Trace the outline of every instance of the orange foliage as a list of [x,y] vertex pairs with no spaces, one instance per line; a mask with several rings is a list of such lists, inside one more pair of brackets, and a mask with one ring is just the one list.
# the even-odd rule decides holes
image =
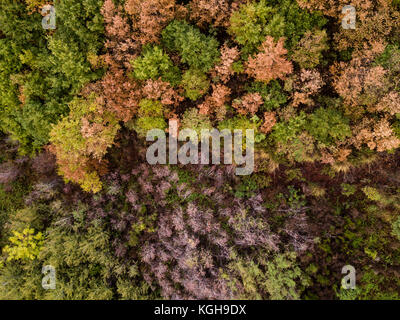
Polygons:
[[175,13],[175,0],[127,0],[125,4],[125,10],[131,16],[133,23],[133,27],[135,30],[135,38],[143,44],[153,42],[158,42],[161,32],[174,17]]
[[246,67],[246,73],[255,78],[256,80],[265,82],[267,83],[272,80],[279,78],[283,79],[288,74],[292,73],[293,69],[292,63],[286,60],[284,56],[287,54],[287,50],[284,47],[285,38],[280,38],[278,42],[275,45],[273,37],[267,36],[266,40],[263,43],[259,48],[260,52],[254,57],[249,57]]
[[192,0],[190,3],[190,19],[194,22],[200,27],[207,27],[212,24],[215,27],[228,27],[230,17],[233,11],[237,10],[240,4],[244,3],[248,0],[235,0],[231,1],[225,0]]
[[119,119],[125,122],[129,121],[137,111],[139,103],[141,99],[140,85],[127,77],[122,69],[114,70],[114,73],[108,72],[101,81],[102,91],[107,107],[116,114]]
[[148,79],[143,88],[143,94],[146,98],[154,100],[160,100],[163,105],[172,105],[176,106],[185,99],[177,93],[168,82],[164,82],[160,79],[158,80],[154,80]]
[[387,94],[381,99],[379,103],[369,110],[371,112],[385,112],[393,116],[400,112],[400,95],[398,92],[392,91]]
[[228,1],[224,0],[193,0],[190,5],[190,16],[191,20],[195,21],[197,25],[201,27],[206,26],[212,24],[215,26],[221,26],[226,25],[230,17],[230,13]]
[[334,34],[334,39],[339,50],[344,50],[350,48],[354,48],[357,50],[362,50],[365,46],[372,47],[377,39],[384,40],[389,38],[391,33],[400,26],[399,21],[400,17],[398,12],[393,12],[391,7],[386,0],[376,1],[378,2],[374,7],[369,6],[367,10],[362,7],[367,7],[370,1],[361,0],[363,1],[358,4],[354,5],[357,11],[357,15],[356,30],[347,30],[340,28],[338,33]]
[[234,100],[232,106],[236,109],[239,114],[245,115],[249,114],[254,115],[258,110],[260,106],[264,104],[264,102],[260,94],[258,93],[249,93],[245,95],[242,98]]
[[363,144],[367,144],[370,149],[373,150],[375,149],[379,152],[381,152],[395,148],[398,148],[400,145],[400,140],[395,135],[391,127],[390,126],[389,122],[386,118],[382,119],[378,122],[375,122],[373,119],[363,118],[362,121],[353,128],[354,137],[353,137],[352,141],[355,147],[359,149],[361,148]]
[[293,106],[297,107],[300,104],[313,105],[313,101],[310,96],[318,92],[320,88],[325,84],[319,72],[315,70],[307,70],[303,69],[298,79],[294,83],[294,90],[296,90],[293,95]]
[[211,95],[206,97],[204,102],[198,106],[199,108],[199,113],[205,115],[214,114],[216,115],[216,119],[220,121],[224,119],[226,113],[226,109],[225,104],[228,102],[231,91],[229,88],[221,84],[216,85],[212,85],[213,91]]
[[366,43],[371,46],[376,39],[380,39],[384,40],[392,31],[399,32],[400,24],[400,13],[394,10],[392,4],[392,0],[354,0],[350,2],[346,0],[297,0],[300,7],[313,11],[317,10],[322,11],[324,15],[328,15],[337,19],[339,25],[344,16],[342,13],[342,8],[347,5],[352,5],[356,10],[356,30],[346,30],[342,28],[333,36],[339,50],[350,48],[362,49]]
[[333,85],[335,89],[343,98],[345,103],[351,106],[365,105],[370,106],[376,103],[385,86],[386,86],[385,77],[386,71],[380,66],[372,66],[371,64],[374,58],[384,50],[383,46],[375,47],[375,50],[367,50],[363,51],[364,55],[358,54],[348,63],[342,62],[330,68],[334,76],[334,81]]
[[119,68],[123,66],[130,69],[130,61],[134,59],[138,54],[134,54],[140,50],[140,44],[136,42],[132,39],[132,31],[128,19],[124,17],[123,13],[121,8],[116,8],[112,0],[105,0],[101,12],[104,18],[106,37],[105,47],[108,51],[108,53],[104,55],[104,59],[108,66],[115,68]]
[[240,53],[237,47],[229,48],[226,44],[220,49],[221,55],[221,61],[212,71],[212,76],[217,77],[224,83],[228,82],[233,74],[234,74],[234,72],[232,68],[234,62],[239,58],[240,54]]
[[276,112],[265,112],[264,115],[264,122],[261,127],[260,130],[262,133],[266,134],[270,132],[276,123],[277,121],[276,116]]

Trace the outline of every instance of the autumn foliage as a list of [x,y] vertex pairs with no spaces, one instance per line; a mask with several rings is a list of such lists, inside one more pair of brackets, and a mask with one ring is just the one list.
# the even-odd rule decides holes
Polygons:
[[254,57],[250,57],[247,64],[246,69],[246,73],[253,77],[258,81],[262,81],[267,83],[272,80],[279,78],[284,79],[286,75],[292,73],[293,69],[292,63],[284,58],[288,51],[284,47],[284,40],[282,37],[275,45],[273,37],[267,36],[266,40],[263,43],[259,49],[260,52]]
[[[399,172],[400,124],[400,0],[354,0],[356,29],[344,29],[341,24],[348,0],[73,0],[53,1],[31,0],[1,0],[0,13],[0,299],[399,299],[400,231],[400,176]],[[167,139],[166,154],[173,145],[168,120],[176,120],[179,134],[186,128],[199,135],[204,130],[254,130],[254,147],[242,145],[242,150],[254,152],[254,171],[244,177],[235,174],[239,161],[221,164],[149,164],[146,155],[152,142],[146,134],[154,128]],[[357,289],[341,289],[341,268],[348,263],[357,268]],[[42,29],[40,9],[46,3],[56,6],[57,29]],[[57,270],[57,289],[45,290],[40,286],[43,265],[54,265]],[[230,145],[225,137],[213,157],[223,159]]]

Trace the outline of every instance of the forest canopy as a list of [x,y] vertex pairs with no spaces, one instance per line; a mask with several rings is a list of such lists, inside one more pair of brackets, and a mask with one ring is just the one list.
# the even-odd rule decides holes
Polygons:
[[[355,0],[351,3],[356,13],[355,27],[344,28],[349,19],[343,8],[350,3],[343,0],[53,0],[1,0],[0,11],[0,299],[400,299],[400,90],[400,2],[396,0]],[[198,133],[206,129],[254,131],[254,171],[249,175],[235,175],[238,164],[149,164],[146,158],[148,130],[157,129],[170,137],[170,120],[177,122],[179,132],[188,127]],[[56,289],[42,288],[42,267],[48,265],[57,270]],[[355,266],[357,288],[348,290],[341,284],[343,266]],[[50,4],[55,10],[55,28],[45,29],[41,22],[50,13],[41,10]]]

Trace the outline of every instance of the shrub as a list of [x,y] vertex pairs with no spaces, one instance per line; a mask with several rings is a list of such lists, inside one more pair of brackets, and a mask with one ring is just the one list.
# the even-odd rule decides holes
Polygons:
[[7,254],[7,261],[18,260],[23,260],[27,259],[34,260],[39,254],[42,248],[44,240],[43,233],[39,232],[35,235],[35,230],[30,228],[26,228],[21,232],[13,231],[13,236],[10,237],[9,240],[13,246],[6,245],[3,249],[3,253]]

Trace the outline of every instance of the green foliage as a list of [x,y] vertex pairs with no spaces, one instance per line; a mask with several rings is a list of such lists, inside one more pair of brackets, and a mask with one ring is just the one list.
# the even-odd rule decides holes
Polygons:
[[305,195],[303,194],[301,194],[300,190],[297,189],[292,186],[288,186],[288,189],[289,193],[286,198],[287,202],[288,205],[291,209],[296,210],[300,209],[306,205]]
[[157,101],[149,99],[142,99],[139,104],[138,116],[141,117],[148,117],[152,116],[157,117],[162,117],[163,115],[163,107],[160,101]]
[[361,281],[357,285],[355,289],[351,290],[339,289],[338,296],[340,300],[399,300],[400,298],[399,294],[390,286],[390,280],[386,278],[381,274],[376,273],[371,268],[366,268],[361,278]]
[[133,70],[133,74],[136,78],[140,80],[145,80],[150,79],[157,80],[160,76],[163,81],[171,83],[173,85],[177,85],[180,81],[180,72],[178,67],[173,65],[173,63],[170,58],[160,47],[156,46],[147,46],[143,49],[142,56],[136,59],[132,62]]
[[309,277],[302,271],[296,262],[296,252],[291,252],[279,253],[272,257],[268,252],[263,252],[250,260],[241,258],[235,254],[233,256],[233,261],[230,265],[231,273],[224,276],[230,280],[232,288],[238,299],[248,299],[293,300],[300,299],[300,295],[305,288],[311,284]]
[[[238,299],[260,300],[264,298],[262,296],[260,293],[259,286],[263,286],[264,282],[263,272],[259,265],[252,261],[247,261],[234,256],[234,261],[231,263],[230,268],[232,270],[231,274],[234,273],[238,273],[239,280],[234,279],[230,279],[232,276],[227,274],[223,276],[225,277],[231,280],[231,287]],[[239,286],[238,281],[243,287],[243,292],[237,292]]]
[[254,53],[264,40],[267,35],[274,37],[276,41],[283,36],[287,38],[287,45],[289,49],[298,42],[300,38],[306,31],[316,27],[320,28],[327,22],[318,11],[313,13],[300,9],[296,1],[292,0],[276,1],[271,1],[261,0],[255,1],[242,5],[239,10],[234,12],[231,17],[228,32],[235,36],[235,41],[243,46],[242,52],[246,55]]
[[[195,131],[197,135],[198,139],[200,139],[202,130],[212,130],[213,128],[210,120],[207,115],[200,114],[197,108],[193,108],[186,110],[185,113],[184,112],[181,123],[181,129],[190,129]],[[195,137],[190,138],[193,140],[194,138]]]
[[142,99],[139,105],[138,118],[135,122],[133,127],[137,133],[141,137],[146,137],[148,131],[154,129],[159,129],[163,130],[166,129],[167,125],[164,119],[163,114],[163,107],[161,102],[153,100],[147,99]]
[[164,118],[156,117],[145,117],[137,119],[134,128],[137,133],[139,137],[145,138],[149,130],[158,129],[162,130],[166,129],[167,126],[165,121]]
[[280,122],[275,125],[273,129],[273,133],[271,134],[271,138],[275,141],[279,143],[286,144],[293,140],[295,140],[299,134],[303,131],[306,125],[306,116],[303,111],[297,116],[292,118],[285,122]]
[[[48,83],[43,76],[50,70],[51,66],[46,66],[44,62],[47,58],[49,53],[45,46],[45,37],[41,24],[41,16],[37,14],[28,15],[24,2],[10,1],[2,1],[0,5],[0,25],[2,36],[0,40],[0,92],[0,120],[1,130],[11,134],[14,139],[19,140],[22,145],[21,153],[27,153],[38,148],[46,142],[48,138],[49,122],[43,112],[44,107],[39,97],[43,99],[48,87]],[[52,112],[56,113],[64,110],[48,109],[47,115],[51,120]],[[21,100],[25,100],[26,108],[21,108]],[[31,93],[32,97],[24,93],[25,89]]]
[[267,35],[272,35],[276,40],[284,35],[284,19],[278,11],[278,9],[267,5],[267,1],[263,0],[257,2],[254,1],[250,3],[241,6],[239,10],[233,13],[230,19],[230,26],[228,30],[229,33],[235,36],[235,41],[243,46],[242,52],[246,54],[253,53],[262,43]]
[[384,198],[383,197],[377,189],[373,187],[365,186],[367,187],[362,188],[362,190],[369,200],[378,202],[382,202]]
[[257,135],[258,129],[261,123],[259,119],[257,118],[249,119],[243,116],[236,116],[236,117],[229,119],[220,122],[218,127],[220,130],[227,129],[233,132],[234,129],[242,130],[243,134],[243,137],[247,136],[246,135],[246,131],[247,129],[254,130],[255,136]]
[[21,144],[20,153],[28,154],[34,152],[49,141],[49,132],[52,124],[56,123],[60,118],[68,112],[68,103],[72,98],[87,82],[97,79],[102,74],[102,70],[93,71],[87,58],[89,52],[96,54],[102,46],[103,22],[100,12],[102,1],[94,0],[81,1],[77,0],[68,0],[55,3],[57,13],[56,30],[47,36],[47,31],[41,27],[42,16],[38,13],[29,14],[23,2],[6,0],[0,3],[0,25],[1,31],[5,36],[0,39],[0,90],[2,94],[0,98],[0,129],[8,133]]
[[64,177],[65,181],[72,181],[80,184],[84,191],[98,192],[102,186],[97,172],[92,169],[89,164],[90,160],[93,159],[100,161],[106,153],[108,148],[113,144],[115,136],[119,129],[118,121],[115,115],[107,111],[101,112],[95,96],[91,95],[88,99],[76,98],[69,104],[71,113],[52,128],[50,141],[53,146],[59,166],[59,173]]
[[300,39],[308,30],[319,29],[323,27],[327,23],[327,19],[318,11],[314,11],[311,13],[307,10],[300,8],[296,0],[271,0],[272,3],[279,8],[279,12],[285,19],[284,26],[285,24],[285,29],[284,34],[287,39],[286,45],[289,50],[293,48],[295,44],[297,44]]
[[241,182],[235,186],[235,197],[240,198],[248,198],[253,197],[255,193],[254,192],[258,189],[258,185],[254,179],[250,176],[245,176]]
[[343,183],[342,185],[341,183],[342,190],[342,194],[346,196],[350,196],[354,194],[357,190],[357,188],[353,185]]
[[233,135],[235,130],[240,130],[242,137],[242,150],[245,150],[247,148],[246,139],[248,139],[246,130],[253,130],[254,135],[254,139],[253,143],[258,143],[265,139],[265,134],[259,132],[259,128],[261,124],[260,120],[256,115],[250,119],[242,115],[229,119],[223,121],[218,124],[218,129],[223,130],[228,129]]
[[311,284],[310,280],[304,272],[299,267],[296,263],[296,254],[293,252],[288,252],[283,254],[279,254],[271,261],[267,262],[266,279],[266,287],[272,300],[289,299],[300,299],[300,294],[304,288]]
[[383,66],[384,68],[389,70],[395,68],[399,69],[398,64],[398,60],[400,57],[400,49],[398,45],[388,44],[390,45],[387,45],[383,53],[375,59],[375,64]]
[[206,93],[210,86],[210,82],[207,77],[203,72],[193,69],[188,69],[184,74],[182,80],[182,84],[185,90],[185,96],[194,101]]
[[277,154],[286,155],[288,160],[300,162],[312,161],[315,159],[314,140],[312,136],[308,135],[305,131],[307,123],[306,114],[302,111],[299,115],[291,118],[287,121],[277,123],[273,128],[272,132],[268,138],[278,147]]
[[5,226],[7,222],[14,213],[24,205],[23,199],[25,195],[29,192],[30,187],[30,183],[27,181],[17,181],[12,184],[11,192],[5,190],[4,186],[0,184],[0,248],[6,243],[6,237],[7,233],[5,229]]
[[287,102],[287,95],[283,91],[281,86],[277,80],[271,80],[268,84],[261,82],[254,82],[247,88],[248,92],[252,93],[256,92],[260,94],[264,101],[264,106],[260,109],[263,111],[270,111],[278,108]]
[[398,216],[396,220],[392,223],[392,233],[400,242],[400,216]]
[[109,235],[105,232],[100,227],[90,226],[86,233],[81,235],[76,232],[70,232],[59,229],[55,232],[53,237],[49,239],[44,248],[42,254],[42,259],[46,264],[51,265],[56,269],[57,275],[56,290],[48,290],[47,298],[60,299],[111,299],[113,296],[113,292],[108,286],[106,280],[112,268],[112,259],[109,252]]
[[308,31],[305,35],[300,41],[298,46],[294,50],[292,57],[292,59],[298,63],[301,68],[309,69],[314,68],[321,63],[323,57],[322,52],[330,48],[329,47],[327,41],[327,35],[326,30],[317,30],[313,31]]
[[[0,270],[0,299],[36,299],[53,300],[57,299],[74,300],[87,299],[91,300],[104,299],[133,299],[156,298],[156,294],[149,294],[149,287],[140,276],[137,264],[133,259],[122,261],[115,257],[110,233],[106,230],[106,225],[99,220],[88,222],[86,214],[87,207],[80,205],[67,213],[60,221],[71,220],[72,224],[61,223],[57,222],[48,227],[48,234],[39,254],[34,261],[22,261],[18,264],[8,261]],[[41,286],[43,275],[41,271],[43,265],[52,265],[56,271],[56,288],[52,290],[44,290]]]
[[307,127],[307,131],[318,141],[324,144],[328,145],[333,143],[337,141],[343,141],[347,137],[351,137],[351,130],[349,124],[349,120],[343,116],[340,112],[332,108],[328,109],[320,108],[310,115],[309,120]]
[[182,62],[187,63],[190,67],[203,72],[208,72],[218,60],[220,54],[218,50],[218,41],[213,37],[204,35],[196,28],[183,21],[174,20],[162,31],[162,42],[169,50],[178,52],[181,56]]
[[41,266],[39,261],[37,259],[22,263],[16,263],[13,261],[5,263],[3,267],[0,266],[0,280],[2,284],[0,287],[0,300],[23,300],[41,299],[43,298],[44,290],[41,285],[43,275],[41,272]]
[[137,246],[139,243],[141,238],[145,232],[148,233],[154,233],[156,230],[156,226],[157,214],[146,215],[146,207],[142,206],[141,210],[138,212],[139,218],[138,216],[138,221],[134,224],[132,225],[132,229],[129,234],[129,245],[132,246]]
[[23,260],[27,259],[34,260],[39,254],[42,248],[44,241],[43,233],[39,232],[35,235],[35,230],[30,228],[26,228],[21,232],[15,231],[11,232],[14,234],[9,239],[12,245],[8,245],[3,248],[3,253],[7,255],[7,261],[18,260]]
[[[262,0],[213,2],[202,0],[179,1],[111,0],[53,0],[57,13],[56,30],[43,30],[40,9],[46,0],[1,0],[0,5],[0,219],[0,299],[231,299],[399,299],[400,229],[400,181],[398,155],[400,124],[397,102],[400,89],[400,61],[398,12],[399,0],[381,8],[366,5],[358,17],[358,32],[344,32],[340,27],[340,10],[320,1],[321,12],[306,0]],[[168,117],[180,119],[180,130],[189,128],[200,138],[202,129],[255,130],[254,173],[241,177],[234,176],[235,166],[147,165],[142,151],[146,148],[145,137],[150,129],[166,130]],[[249,75],[266,81],[280,70],[271,63],[268,48],[255,59],[268,35],[284,42],[284,49],[276,50],[277,60],[291,76],[263,83],[251,80]],[[357,268],[357,289],[344,291],[340,289],[338,266],[347,261]],[[44,290],[41,286],[45,264],[56,268],[56,290]],[[358,35],[357,47],[348,49],[350,35]],[[49,152],[34,156],[45,144]],[[151,27],[154,35],[139,31]],[[59,177],[54,170],[54,154],[56,158]],[[248,61],[251,55],[255,58],[253,68]],[[223,44],[224,51],[222,57],[218,47]],[[385,47],[373,41],[380,38]],[[241,146],[246,148],[246,135]]]

